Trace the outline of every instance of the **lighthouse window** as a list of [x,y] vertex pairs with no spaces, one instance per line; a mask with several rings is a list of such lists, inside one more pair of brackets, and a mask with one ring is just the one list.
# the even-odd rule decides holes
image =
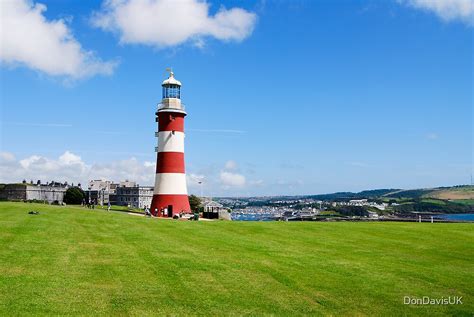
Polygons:
[[163,98],[180,98],[180,87],[177,85],[169,85],[163,87]]

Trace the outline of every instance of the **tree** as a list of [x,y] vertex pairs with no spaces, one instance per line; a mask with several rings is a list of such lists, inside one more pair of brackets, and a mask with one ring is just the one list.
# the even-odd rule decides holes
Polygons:
[[190,207],[193,213],[194,212],[199,212],[199,210],[201,206],[201,199],[198,197],[194,195],[191,195],[187,198],[189,198]]
[[81,204],[85,196],[85,195],[82,189],[78,187],[72,187],[67,189],[63,199],[66,204]]

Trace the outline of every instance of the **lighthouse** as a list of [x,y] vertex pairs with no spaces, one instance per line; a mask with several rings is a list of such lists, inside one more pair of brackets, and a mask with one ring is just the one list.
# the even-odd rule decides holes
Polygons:
[[181,212],[191,212],[188,198],[186,180],[184,157],[184,119],[187,114],[181,101],[181,82],[174,78],[174,73],[170,71],[169,78],[163,81],[162,88],[163,96],[156,112],[156,120],[158,123],[158,132],[154,133],[158,140],[158,145],[156,148],[157,158],[155,184],[151,207],[151,211],[155,216],[164,217],[170,217]]

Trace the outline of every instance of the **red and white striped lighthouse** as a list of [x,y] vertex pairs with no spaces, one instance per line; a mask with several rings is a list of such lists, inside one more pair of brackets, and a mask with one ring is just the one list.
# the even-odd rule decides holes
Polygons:
[[186,113],[180,99],[181,82],[174,78],[174,73],[170,70],[170,75],[168,79],[164,80],[162,84],[163,98],[156,113],[156,120],[158,123],[158,132],[154,133],[158,139],[156,173],[154,193],[150,210],[155,216],[164,217],[170,217],[181,212],[191,212],[188,198],[186,180],[184,157],[184,120]]

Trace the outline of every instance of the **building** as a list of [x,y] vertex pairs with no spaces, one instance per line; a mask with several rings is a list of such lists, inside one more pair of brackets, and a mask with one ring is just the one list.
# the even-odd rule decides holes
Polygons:
[[[106,205],[110,203],[112,205],[116,205],[116,201],[115,196],[116,188],[120,185],[107,180],[90,180],[89,183],[88,188],[85,192],[86,200],[92,202],[102,205]],[[128,179],[124,185],[128,185]]]
[[26,183],[18,184],[1,184],[0,189],[0,200],[17,201],[41,201],[49,203],[55,203],[62,204],[65,193],[69,186],[67,183],[61,183],[52,181],[54,182],[46,184],[30,184]]
[[187,190],[184,157],[184,119],[187,114],[181,100],[181,82],[174,78],[174,74],[171,70],[169,78],[163,81],[162,86],[163,97],[155,114],[158,125],[158,131],[154,134],[158,139],[158,145],[155,149],[157,153],[157,161],[154,192],[151,207],[151,212],[156,216],[166,216],[171,217],[182,212],[191,212]]
[[117,205],[128,206],[134,208],[138,208],[143,209],[151,206],[154,191],[154,187],[150,186],[142,186],[136,185],[134,186],[120,186],[116,188],[115,197],[116,203]]
[[209,200],[202,203],[203,211],[203,216],[204,218],[213,219],[218,219],[219,217],[220,212],[224,211],[227,212],[227,209],[223,207],[223,205],[215,201]]

